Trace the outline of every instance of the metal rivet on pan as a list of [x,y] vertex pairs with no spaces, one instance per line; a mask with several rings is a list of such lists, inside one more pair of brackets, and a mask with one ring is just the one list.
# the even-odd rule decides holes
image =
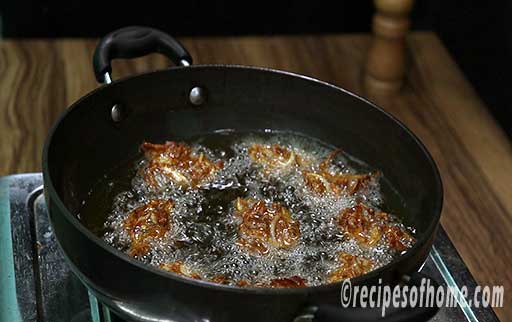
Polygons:
[[206,90],[200,87],[193,87],[190,92],[189,94],[189,98],[190,102],[194,105],[199,106],[205,103],[206,101]]
[[116,104],[112,107],[111,112],[111,117],[114,122],[119,122],[121,121],[123,116],[122,113],[122,109],[120,105],[118,104]]

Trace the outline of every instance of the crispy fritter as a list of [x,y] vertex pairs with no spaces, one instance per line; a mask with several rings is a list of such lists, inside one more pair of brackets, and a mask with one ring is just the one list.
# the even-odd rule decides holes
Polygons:
[[303,173],[304,180],[307,187],[314,192],[321,195],[328,193],[340,194],[342,192],[346,192],[349,194],[353,194],[357,192],[361,189],[367,186],[376,175],[377,174],[359,174],[337,173],[333,173],[329,171],[329,166],[332,160],[341,151],[337,150],[332,153],[321,163],[317,172],[305,171]]
[[401,252],[409,248],[414,244],[415,240],[408,232],[398,226],[386,226],[384,229],[384,235],[390,247],[397,251]]
[[340,252],[338,256],[337,260],[339,264],[338,268],[333,271],[329,273],[328,280],[331,283],[337,282],[363,275],[367,273],[373,269],[373,263],[371,260],[361,257],[355,256],[344,252]]
[[172,272],[177,274],[195,279],[201,279],[201,276],[196,272],[192,270],[186,265],[181,261],[176,261],[178,262],[170,263],[165,263],[160,265],[160,268],[167,271]]
[[301,161],[298,155],[293,151],[281,146],[276,144],[270,145],[253,144],[248,151],[250,158],[255,162],[263,166],[265,172],[268,173],[273,170],[277,170],[290,169],[295,166],[300,165]]
[[331,184],[332,190],[339,194],[341,191],[345,191],[352,195],[357,192],[368,184],[372,178],[372,174],[337,174],[333,175],[327,175],[328,180]]
[[141,147],[148,162],[147,166],[143,170],[143,175],[146,181],[153,186],[157,186],[158,184],[156,177],[159,173],[169,179],[175,184],[184,187],[190,187],[195,188],[208,179],[217,171],[223,168],[223,162],[219,162],[215,163],[210,160],[202,153],[195,155],[190,147],[183,143],[169,141],[164,144],[155,144],[144,142]]
[[306,185],[309,189],[318,194],[323,195],[326,193],[330,193],[333,192],[332,186],[330,182],[321,174],[313,172],[304,171],[303,173],[303,177]]
[[131,256],[138,257],[145,255],[149,252],[150,248],[149,243],[151,239],[155,239],[162,238],[170,228],[170,220],[171,214],[174,204],[171,200],[164,200],[154,199],[156,200],[151,200],[145,204],[131,211],[124,222],[124,227],[128,232],[131,239],[131,245],[129,253]]
[[242,221],[239,227],[239,232],[240,238],[237,244],[250,250],[251,252],[263,255],[269,252],[269,246],[280,248],[290,248],[297,244],[300,237],[300,230],[299,223],[293,220],[289,211],[278,203],[274,203],[268,207],[264,201],[238,198],[236,202],[236,212]]
[[367,246],[373,246],[380,242],[383,236],[390,247],[400,252],[412,246],[415,240],[404,228],[399,226],[390,224],[390,218],[387,213],[375,210],[360,203],[353,207],[345,209],[340,213],[337,219],[338,227],[346,234],[360,243]]
[[337,221],[338,227],[346,234],[350,237],[367,246],[372,246],[377,244],[381,240],[383,232],[382,231],[382,223],[380,219],[388,214],[378,213],[376,215],[376,211],[360,203],[353,207],[344,209],[338,216]]

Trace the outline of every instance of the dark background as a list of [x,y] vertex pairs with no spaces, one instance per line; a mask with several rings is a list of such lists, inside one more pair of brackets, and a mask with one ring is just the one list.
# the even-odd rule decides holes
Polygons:
[[[99,37],[119,27],[136,24],[153,26],[178,36],[215,35],[278,34],[354,32],[370,32],[371,20],[374,9],[371,0],[341,1],[314,1],[204,1],[190,0],[158,2],[146,1],[129,2],[97,1],[1,0],[0,5],[2,37]],[[509,87],[512,83],[510,58],[512,53],[512,0],[475,1],[419,0],[415,4],[412,16],[413,30],[431,30],[436,32],[503,128],[512,138],[512,110],[510,106],[512,91]]]

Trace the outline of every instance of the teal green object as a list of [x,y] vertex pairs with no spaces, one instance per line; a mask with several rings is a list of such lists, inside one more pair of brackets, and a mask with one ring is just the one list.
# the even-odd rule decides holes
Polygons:
[[433,246],[430,253],[430,257],[443,277],[444,280],[451,289],[455,291],[455,298],[458,304],[462,310],[467,320],[471,322],[478,322],[478,320],[462,293],[449,270],[446,266],[435,246]]
[[11,225],[9,197],[9,191],[10,177],[0,178],[0,321],[21,322],[21,315],[19,311],[19,307],[17,301],[14,269],[13,252],[11,229]]
[[95,296],[88,292],[92,321],[93,322],[112,322],[111,316],[110,315],[110,311],[104,306],[100,304],[99,303]]

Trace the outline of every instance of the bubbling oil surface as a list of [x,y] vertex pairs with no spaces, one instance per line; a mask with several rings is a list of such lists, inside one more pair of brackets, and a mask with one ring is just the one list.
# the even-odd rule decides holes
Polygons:
[[[374,262],[374,270],[392,261],[399,254],[383,242],[371,247],[360,246],[356,241],[345,237],[336,224],[336,216],[344,209],[362,202],[377,210],[383,203],[379,180],[375,180],[355,195],[341,194],[316,195],[307,188],[300,170],[274,171],[264,174],[260,167],[248,156],[248,148],[253,144],[278,144],[292,150],[303,158],[311,161],[312,170],[333,151],[333,147],[314,139],[291,133],[236,133],[227,131],[206,135],[186,141],[196,152],[202,152],[213,161],[224,160],[224,167],[197,189],[185,189],[162,179],[156,187],[148,184],[136,170],[145,166],[147,161],[138,157],[129,173],[133,174],[130,184],[121,183],[122,191],[115,194],[107,204],[111,205],[102,227],[96,230],[107,243],[120,250],[129,253],[130,237],[124,227],[124,222],[131,211],[153,199],[172,199],[175,204],[172,214],[170,229],[163,238],[151,240],[150,253],[138,259],[149,265],[158,267],[162,264],[181,261],[191,270],[200,274],[207,281],[217,275],[224,275],[230,281],[246,280],[252,283],[264,283],[276,278],[299,276],[305,279],[308,286],[326,284],[328,273],[337,268],[336,255],[341,252],[364,257]],[[238,197],[263,200],[268,204],[278,202],[290,211],[292,218],[300,224],[300,239],[297,245],[289,249],[271,248],[267,255],[252,254],[246,249],[237,245],[240,218],[235,214],[235,202]],[[339,172],[356,173],[354,166],[369,172],[368,166],[341,152],[332,162],[332,169]],[[117,181],[109,177],[101,185],[115,185]],[[392,221],[398,225],[402,225],[398,217],[391,215]],[[87,206],[82,211],[82,217],[87,217]]]

